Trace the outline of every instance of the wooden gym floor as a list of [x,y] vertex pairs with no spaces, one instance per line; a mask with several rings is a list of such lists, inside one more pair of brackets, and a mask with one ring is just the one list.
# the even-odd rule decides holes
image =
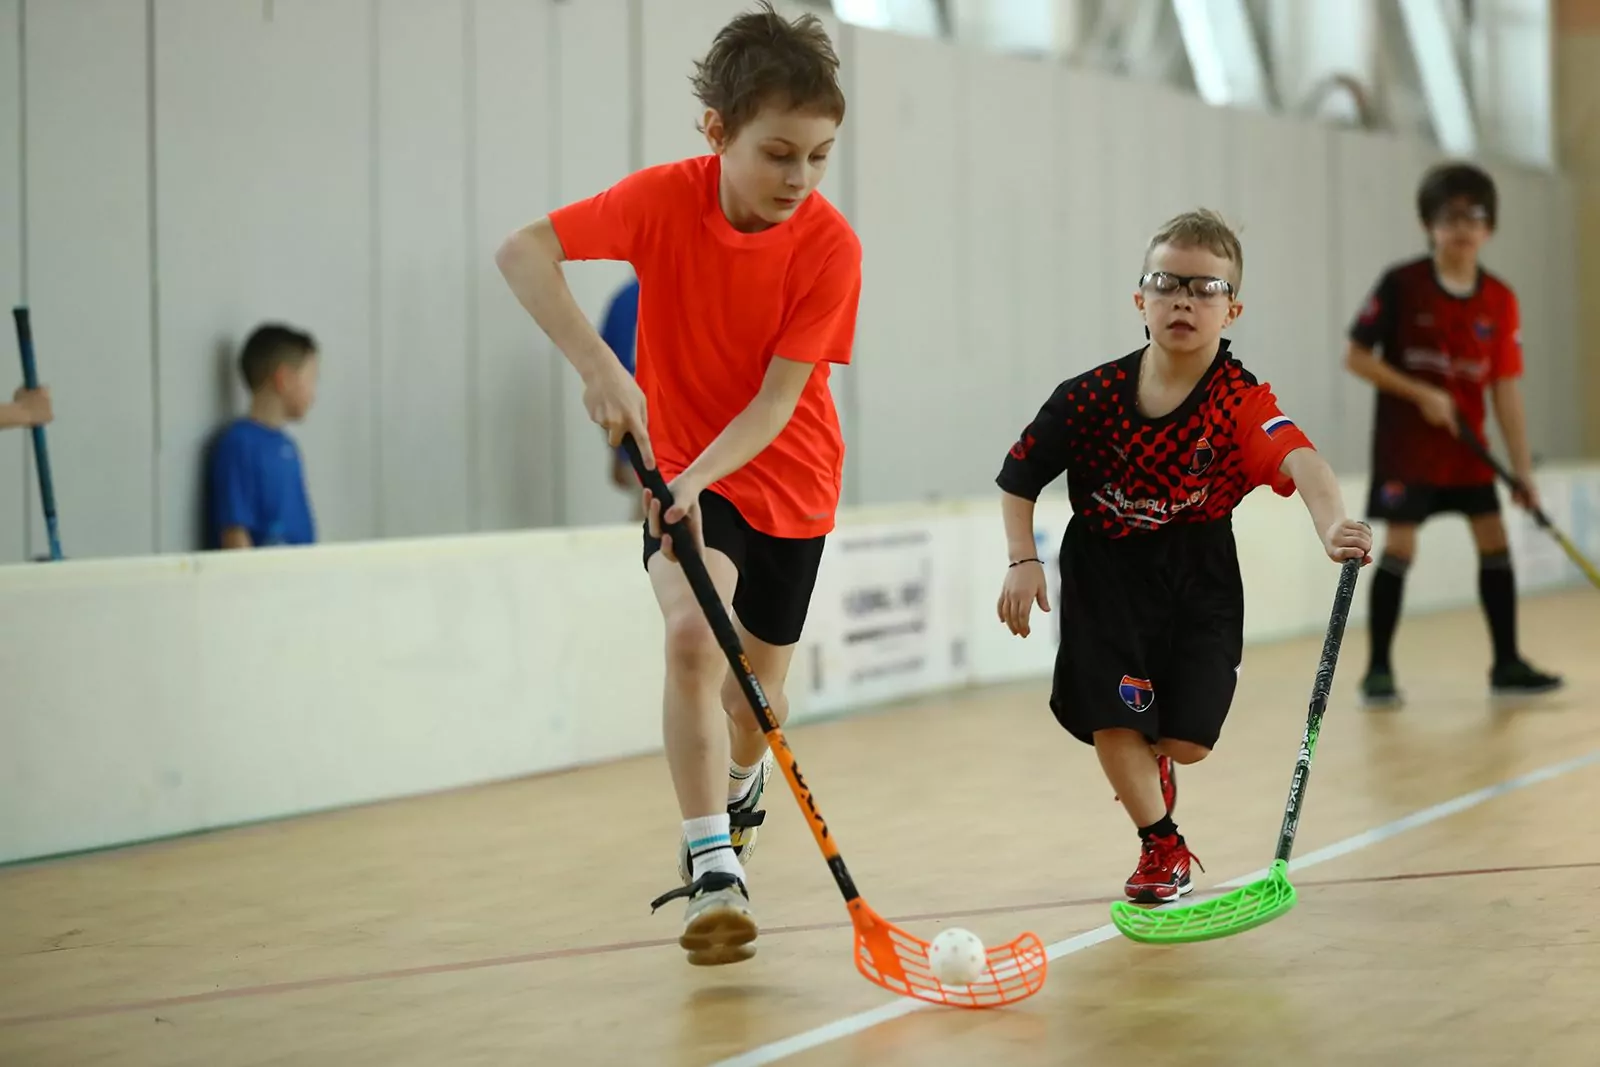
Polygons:
[[[924,937],[955,921],[995,943],[1028,929],[1062,948],[1040,995],[1002,1011],[915,1010],[855,974],[846,913],[781,778],[772,785],[769,823],[750,874],[764,932],[754,961],[719,969],[689,968],[675,944],[681,901],[651,917],[647,901],[673,885],[677,822],[662,761],[654,758],[0,871],[0,1065],[483,1064],[794,1065],[1297,1064],[1596,1064],[1600,932],[1592,907],[1600,874],[1600,843],[1588,822],[1600,799],[1600,594],[1587,588],[1523,602],[1524,647],[1537,662],[1568,675],[1569,689],[1516,707],[1494,706],[1485,693],[1486,636],[1476,611],[1403,621],[1396,659],[1411,702],[1401,711],[1367,712],[1353,702],[1366,651],[1364,627],[1350,628],[1296,849],[1301,905],[1274,923],[1229,940],[1166,949],[1106,936],[1107,906],[1136,862],[1136,840],[1089,753],[1056,728],[1038,685],[974,692],[796,730],[791,738],[868,902]],[[1201,895],[1270,861],[1320,640],[1248,649],[1235,715],[1214,757],[1182,774],[1178,819],[1203,863]]]

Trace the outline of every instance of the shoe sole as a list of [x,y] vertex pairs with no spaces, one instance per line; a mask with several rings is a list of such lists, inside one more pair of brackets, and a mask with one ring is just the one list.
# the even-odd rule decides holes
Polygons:
[[1158,905],[1173,902],[1193,891],[1193,885],[1192,881],[1179,886],[1174,894],[1164,897],[1149,889],[1142,889],[1127,893],[1129,900],[1134,903]]
[[679,940],[679,945],[688,952],[688,963],[698,966],[715,966],[747,961],[757,953],[754,943],[758,935],[757,925],[752,915],[734,908],[719,907],[708,909],[690,920]]
[[1509,688],[1491,687],[1491,695],[1497,699],[1514,699],[1522,697],[1543,695],[1563,689],[1565,685],[1564,681],[1548,685],[1536,687],[1515,687]]

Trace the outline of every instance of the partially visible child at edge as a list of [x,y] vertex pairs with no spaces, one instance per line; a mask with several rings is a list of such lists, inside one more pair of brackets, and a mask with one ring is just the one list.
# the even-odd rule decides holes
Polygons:
[[[724,25],[692,76],[710,154],[643,169],[589,199],[565,206],[506,239],[496,259],[513,292],[584,379],[586,408],[616,446],[629,433],[669,484],[676,504],[666,511],[647,495],[641,559],[663,615],[665,634],[664,745],[682,824],[676,849],[680,886],[654,901],[688,898],[679,942],[693,965],[717,965],[749,959],[758,933],[746,878],[773,758],[663,532],[663,523],[688,522],[724,603],[730,600],[747,657],[780,723],[787,718],[786,676],[806,619],[826,536],[834,528],[845,450],[828,383],[830,365],[850,362],[861,283],[861,244],[841,213],[817,191],[846,111],[835,50],[815,15],[787,21],[765,5]],[[641,283],[636,377],[631,377],[575,303],[562,277],[562,260],[627,260]]]
[[299,449],[284,427],[303,419],[315,400],[320,356],[312,336],[286,326],[269,324],[258,327],[245,342],[240,358],[240,370],[251,395],[249,414],[232,422],[217,438],[210,451],[208,477],[208,547],[230,549],[315,543],[316,531]]
[[0,429],[23,428],[48,425],[53,419],[53,406],[48,388],[42,386],[34,391],[20,386],[14,393],[11,403],[0,404]]
[[1200,210],[1167,221],[1147,247],[1134,301],[1146,325],[1149,344],[1060,384],[1013,445],[998,476],[1010,564],[997,605],[998,615],[1014,634],[1028,636],[1033,605],[1049,612],[1047,576],[1035,553],[1033,514],[1040,492],[1065,471],[1072,513],[1060,553],[1061,634],[1049,707],[1069,735],[1094,748],[1104,774],[1137,831],[1140,857],[1124,888],[1128,898],[1145,903],[1167,902],[1191,891],[1191,853],[1175,821],[1177,764],[1195,764],[1213,751],[1229,711],[1242,661],[1244,597],[1231,513],[1252,490],[1265,484],[1284,497],[1298,491],[1312,521],[1308,530],[1331,560],[1370,559],[1371,530],[1347,517],[1338,480],[1303,432],[1280,411],[1272,390],[1242,365],[1221,333],[1241,315],[1242,247],[1222,218]]
[[[636,276],[623,285],[613,296],[606,309],[600,330],[601,338],[630,375],[635,374],[635,352],[640,291],[639,282]],[[625,451],[618,446],[612,449],[612,466],[611,477],[614,485],[625,490],[638,490],[638,480]],[[646,518],[642,498],[636,496],[635,519],[641,521]]]
[[1488,174],[1471,164],[1449,162],[1427,172],[1416,191],[1416,209],[1430,252],[1391,267],[1382,274],[1350,327],[1346,364],[1351,373],[1376,386],[1368,515],[1388,525],[1373,581],[1369,610],[1370,661],[1361,688],[1369,705],[1392,705],[1401,699],[1390,654],[1401,611],[1405,578],[1416,553],[1418,527],[1435,515],[1459,513],[1468,520],[1478,556],[1477,589],[1491,639],[1490,689],[1497,694],[1532,694],[1560,688],[1563,679],[1531,666],[1520,654],[1517,635],[1515,577],[1493,469],[1457,439],[1465,431],[1484,443],[1485,387],[1489,389],[1519,487],[1512,495],[1516,503],[1532,508],[1538,501],[1520,383],[1523,367],[1518,301],[1509,284],[1481,267],[1478,256],[1497,224],[1497,189]]

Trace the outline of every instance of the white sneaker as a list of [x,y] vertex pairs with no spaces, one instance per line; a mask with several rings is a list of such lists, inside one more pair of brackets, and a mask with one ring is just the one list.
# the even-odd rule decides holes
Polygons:
[[670,891],[652,903],[652,910],[677,897],[689,897],[683,931],[679,939],[680,946],[688,952],[688,963],[698,966],[713,966],[746,961],[755,955],[758,926],[750,908],[747,888],[736,875],[711,870],[689,885]]

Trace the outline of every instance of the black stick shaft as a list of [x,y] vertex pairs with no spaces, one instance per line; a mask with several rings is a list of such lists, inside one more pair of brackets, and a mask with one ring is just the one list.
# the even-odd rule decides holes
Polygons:
[[[36,468],[50,549],[51,560],[60,561],[63,557],[60,541],[52,474],[44,426],[32,426],[31,432]],[[28,308],[19,306],[12,309],[25,387],[31,390],[39,387],[31,326],[31,316]]]
[[1321,723],[1331,691],[1333,679],[1361,565],[1361,559],[1349,559],[1342,564],[1337,590],[1313,687],[1305,731],[1294,771],[1276,853],[1276,859],[1287,862],[1291,854],[1305,795],[1312,761],[1319,737]]

